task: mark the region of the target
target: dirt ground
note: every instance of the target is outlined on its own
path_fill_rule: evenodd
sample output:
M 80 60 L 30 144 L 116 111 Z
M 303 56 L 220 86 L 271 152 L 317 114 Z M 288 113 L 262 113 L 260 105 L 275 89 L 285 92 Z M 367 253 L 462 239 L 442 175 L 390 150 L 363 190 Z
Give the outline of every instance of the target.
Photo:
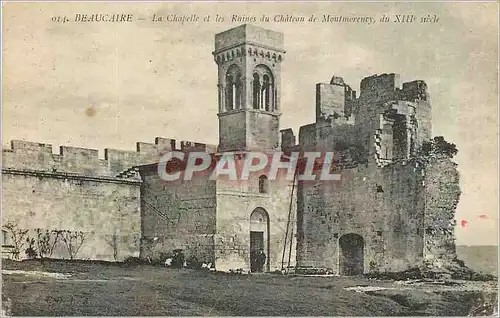
M 441 316 L 492 315 L 497 296 L 497 282 L 465 282 L 385 281 L 368 279 L 361 277 L 298 277 L 269 274 L 251 275 L 240 275 L 140 265 L 107 264 L 86 262 L 40 261 L 36 260 L 22 262 L 2 261 L 3 298 L 9 299 L 11 314 L 17 316 L 171 316 L 378 316 Z

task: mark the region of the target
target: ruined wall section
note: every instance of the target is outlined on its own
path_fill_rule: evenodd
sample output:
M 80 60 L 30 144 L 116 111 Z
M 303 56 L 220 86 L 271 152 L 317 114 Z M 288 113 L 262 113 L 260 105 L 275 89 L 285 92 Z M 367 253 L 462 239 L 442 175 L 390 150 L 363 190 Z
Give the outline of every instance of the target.
M 337 162 L 346 160 L 345 156 L 350 156 L 350 150 L 356 147 L 357 142 L 355 125 L 355 116 L 356 92 L 352 90 L 350 86 L 345 83 L 341 77 L 333 76 L 329 84 L 322 83 L 316 84 L 316 140 L 315 142 L 317 151 L 329 151 L 336 150 L 337 154 L 335 158 Z
M 329 118 L 337 119 L 340 118 L 348 118 L 352 115 L 353 109 L 353 104 L 352 102 L 356 100 L 356 92 L 348 85 L 344 81 L 341 77 L 333 76 L 329 84 L 323 83 L 318 83 L 316 86 L 316 121 L 323 119 L 325 120 Z
M 432 131 L 430 98 L 426 83 L 420 80 L 404 83 L 401 88 L 399 74 L 387 74 L 375 75 L 365 78 L 361 82 L 361 93 L 355 105 L 357 107 L 356 112 L 357 139 L 363 142 L 368 151 L 368 158 L 379 166 L 383 166 L 397 160 L 407 159 L 413 156 L 415 151 L 425 141 L 430 139 Z
M 195 175 L 192 180 L 185 181 L 181 179 L 169 182 L 160 179 L 157 170 L 157 164 L 138 168 L 143 181 L 141 188 L 141 206 L 142 234 L 141 257 L 157 260 L 166 257 L 166 254 L 176 249 L 183 249 L 185 255 L 188 259 L 214 263 L 214 236 L 216 228 L 216 211 L 215 182 L 208 179 L 208 175 Z
M 98 155 L 98 150 L 92 149 L 63 146 L 60 147 L 59 155 L 53 153 L 52 145 L 33 142 L 15 140 L 11 141 L 11 149 L 3 149 L 3 169 L 16 170 L 39 171 L 51 173 L 65 173 L 89 176 L 104 176 L 113 177 L 134 166 L 143 164 L 156 163 L 164 152 L 169 151 L 178 150 L 187 151 L 192 150 L 212 152 L 216 152 L 216 147 L 212 145 L 185 141 L 176 146 L 177 140 L 157 137 L 154 144 L 139 142 L 136 145 L 136 151 L 130 151 L 118 150 L 106 148 L 104 151 L 104 159 L 100 159 Z
M 302 266 L 330 267 L 339 273 L 340 252 L 337 239 L 350 232 L 361 235 L 365 241 L 364 270 L 391 271 L 403 270 L 423 260 L 425 184 L 423 166 L 416 161 L 414 150 L 431 137 L 431 106 L 426 84 L 420 80 L 401 84 L 398 74 L 382 74 L 363 78 L 358 99 L 341 78 L 334 76 L 330 84 L 317 84 L 316 123 L 301 127 L 299 135 L 299 148 L 308 151 L 335 151 L 334 167 L 342 174 L 342 181 L 327 183 L 323 182 L 299 184 L 297 214 L 298 241 L 297 246 L 298 264 Z
M 343 150 L 351 145 L 356 143 L 357 138 L 356 133 L 355 120 L 356 102 L 356 92 L 348 85 L 344 81 L 341 77 L 333 76 L 330 83 L 318 83 L 316 86 L 316 122 L 300 127 L 297 146 L 295 143 L 295 137 L 291 130 L 281 130 L 282 136 L 282 149 L 288 149 L 295 148 L 304 151 L 331 151 L 336 148 Z
M 2 174 L 2 223 L 12 222 L 20 229 L 29 229 L 29 237 L 37 239 L 35 229 L 54 231 L 63 231 L 83 232 L 84 243 L 74 258 L 79 259 L 105 260 L 110 261 L 122 261 L 127 257 L 139 255 L 140 229 L 139 182 L 122 180 L 114 178 L 76 176 L 64 174 L 17 171 L 6 170 Z M 67 248 L 59 238 L 55 247 L 54 253 L 49 257 L 66 259 L 70 258 Z M 22 246 L 20 257 L 25 258 L 25 250 L 28 246 Z
M 421 81 L 405 83 L 400 87 L 399 74 L 382 74 L 364 78 L 361 82 L 361 95 L 357 97 L 355 92 L 345 83 L 341 77 L 334 76 L 329 84 L 321 83 L 316 85 L 316 122 L 312 124 L 301 127 L 299 134 L 299 144 L 304 151 L 334 151 L 336 164 L 345 168 L 353 168 L 359 163 L 367 163 L 376 165 L 381 167 L 395 161 L 392 159 L 407 159 L 411 156 L 409 148 L 416 149 L 429 134 L 430 130 L 430 105 L 425 83 Z M 409 143 L 408 133 L 421 136 L 414 144 Z
M 455 213 L 461 192 L 459 186 L 459 173 L 457 169 L 457 165 L 448 158 L 432 158 L 426 166 L 425 177 L 425 229 L 424 238 L 425 242 L 424 257 L 427 265 L 436 268 L 441 268 L 456 257 L 456 252 L 454 230 L 456 224 L 455 217 Z
M 367 160 L 371 163 L 379 166 L 389 163 L 391 150 L 380 149 L 382 145 L 386 145 L 392 143 L 392 123 L 388 125 L 384 122 L 383 115 L 386 110 L 391 107 L 383 107 L 396 99 L 396 88 L 400 86 L 400 80 L 399 75 L 393 74 L 383 74 L 381 75 L 374 75 L 363 79 L 360 84 L 360 95 L 358 99 L 358 104 L 356 120 L 357 132 L 356 137 L 363 146 L 367 155 Z
M 397 91 L 399 100 L 412 102 L 416 110 L 415 117 L 418 123 L 417 132 L 417 142 L 420 146 L 423 142 L 432 138 L 432 123 L 431 100 L 427 85 L 424 81 L 420 80 L 404 83 L 403 84 L 402 89 Z
M 371 270 L 386 271 L 394 271 L 403 270 L 422 259 L 423 243 L 422 237 L 423 223 L 423 192 L 421 167 L 410 164 L 396 164 L 380 169 L 362 166 L 341 171 L 341 180 L 332 182 L 304 183 L 300 186 L 302 195 L 298 203 L 298 213 L 301 217 L 302 225 L 299 230 L 298 261 L 299 266 L 328 267 L 338 273 L 340 253 L 339 240 L 344 234 L 354 233 L 364 237 L 364 268 L 366 273 Z

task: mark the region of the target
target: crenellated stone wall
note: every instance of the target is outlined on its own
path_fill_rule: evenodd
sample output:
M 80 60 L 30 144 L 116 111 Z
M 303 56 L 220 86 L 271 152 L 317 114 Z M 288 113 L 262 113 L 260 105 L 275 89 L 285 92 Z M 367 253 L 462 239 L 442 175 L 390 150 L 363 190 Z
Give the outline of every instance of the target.
M 179 146 L 177 141 L 172 139 L 157 137 L 154 144 L 141 142 L 136 143 L 136 151 L 118 150 L 108 148 L 104 149 L 104 159 L 100 159 L 98 155 L 98 150 L 94 149 L 60 146 L 58 154 L 53 153 L 53 149 L 52 145 L 26 141 L 12 140 L 10 149 L 3 149 L 2 157 L 3 161 L 2 169 L 17 170 L 42 171 L 49 173 L 69 173 L 90 176 L 106 176 L 113 177 L 134 166 L 154 163 L 158 162 L 164 152 L 177 150 L 186 151 L 199 151 L 216 152 L 216 146 L 186 141 L 181 141 Z

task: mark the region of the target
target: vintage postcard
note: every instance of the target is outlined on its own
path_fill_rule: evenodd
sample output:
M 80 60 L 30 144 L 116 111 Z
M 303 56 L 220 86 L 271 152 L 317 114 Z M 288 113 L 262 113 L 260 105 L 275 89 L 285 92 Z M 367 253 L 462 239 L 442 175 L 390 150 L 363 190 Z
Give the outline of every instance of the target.
M 2 11 L 2 316 L 498 316 L 498 2 L 205 2 L 3 2 Z

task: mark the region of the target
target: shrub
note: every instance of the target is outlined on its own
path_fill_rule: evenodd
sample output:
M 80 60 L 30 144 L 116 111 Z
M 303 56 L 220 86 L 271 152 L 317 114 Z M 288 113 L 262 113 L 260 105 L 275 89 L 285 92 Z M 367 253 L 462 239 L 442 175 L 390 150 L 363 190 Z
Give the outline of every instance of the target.
M 442 136 L 437 136 L 430 140 L 423 143 L 420 151 L 420 155 L 426 157 L 437 155 L 443 155 L 452 158 L 459 152 L 455 144 L 447 142 Z
M 27 237 L 26 242 L 28 245 L 28 246 L 25 251 L 26 256 L 30 259 L 32 259 L 36 258 L 38 253 L 37 252 L 34 247 L 35 241 L 33 238 L 28 238 Z

